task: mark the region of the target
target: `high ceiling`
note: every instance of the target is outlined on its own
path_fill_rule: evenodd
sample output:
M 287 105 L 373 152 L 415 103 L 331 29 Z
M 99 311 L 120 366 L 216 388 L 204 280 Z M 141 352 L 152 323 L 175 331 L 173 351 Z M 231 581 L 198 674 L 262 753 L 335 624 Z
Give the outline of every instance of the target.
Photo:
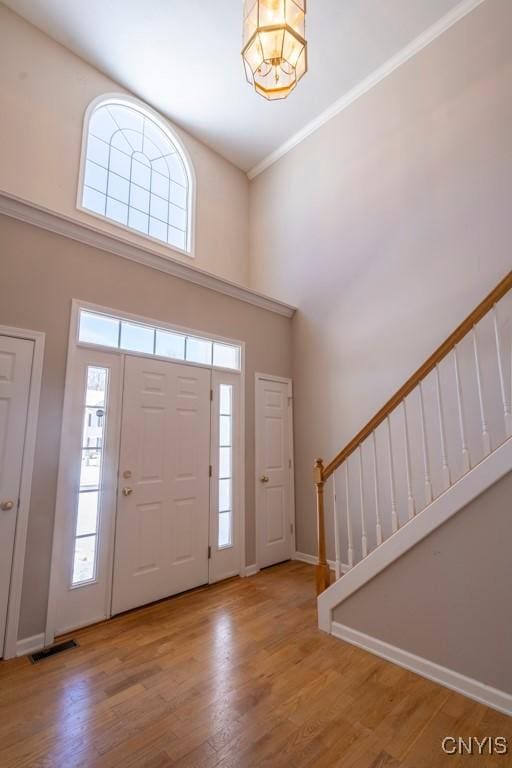
M 287 101 L 270 103 L 255 94 L 246 82 L 240 58 L 243 0 L 36 0 L 2 0 L 6 5 L 128 89 L 245 171 L 251 169 L 317 116 L 456 6 L 461 0 L 308 0 L 309 72 Z

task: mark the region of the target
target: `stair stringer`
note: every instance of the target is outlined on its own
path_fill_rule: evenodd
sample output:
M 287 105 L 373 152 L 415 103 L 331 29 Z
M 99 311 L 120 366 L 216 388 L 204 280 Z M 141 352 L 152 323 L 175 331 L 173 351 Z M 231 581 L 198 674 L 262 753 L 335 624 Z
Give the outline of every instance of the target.
M 512 438 L 510 438 L 461 478 L 450 488 L 367 556 L 320 595 L 317 600 L 319 629 L 332 634 L 332 614 L 333 610 L 408 551 L 512 470 Z

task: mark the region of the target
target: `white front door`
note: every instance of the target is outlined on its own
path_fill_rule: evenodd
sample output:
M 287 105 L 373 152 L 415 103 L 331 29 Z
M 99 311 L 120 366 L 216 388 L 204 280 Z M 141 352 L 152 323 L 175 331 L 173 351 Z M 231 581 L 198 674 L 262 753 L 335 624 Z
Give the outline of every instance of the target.
M 34 345 L 31 341 L 0 336 L 0 656 L 3 650 L 12 563 L 17 517 L 23 456 Z
M 210 403 L 211 371 L 197 367 L 129 356 L 126 360 L 124 385 L 112 604 L 114 614 L 208 583 L 210 435 Z
M 292 501 L 291 410 L 290 383 L 286 382 L 258 377 L 256 381 L 256 422 L 255 426 L 256 446 L 256 507 L 257 553 L 258 567 L 263 568 L 290 559 L 292 552 Z

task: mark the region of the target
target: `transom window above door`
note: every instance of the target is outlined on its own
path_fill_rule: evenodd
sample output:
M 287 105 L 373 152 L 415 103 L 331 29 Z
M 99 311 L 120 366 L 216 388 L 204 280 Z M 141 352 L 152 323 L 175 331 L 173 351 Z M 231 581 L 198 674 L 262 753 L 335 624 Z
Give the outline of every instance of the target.
M 91 105 L 86 117 L 79 200 L 79 206 L 89 212 L 107 219 L 147 237 L 164 243 L 176 250 L 192 256 L 193 197 L 194 190 L 192 165 L 179 139 L 165 122 L 138 102 L 118 97 L 107 97 Z
M 154 356 L 219 368 L 241 371 L 241 349 L 239 345 L 231 344 L 169 328 L 163 328 L 85 309 L 79 309 L 78 342 L 84 344 Z

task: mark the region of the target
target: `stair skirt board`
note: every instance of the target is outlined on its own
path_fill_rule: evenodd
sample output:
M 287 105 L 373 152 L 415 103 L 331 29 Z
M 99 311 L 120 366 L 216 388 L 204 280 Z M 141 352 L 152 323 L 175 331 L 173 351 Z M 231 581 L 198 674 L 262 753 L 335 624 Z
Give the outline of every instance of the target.
M 332 622 L 331 633 L 335 637 L 358 647 L 399 666 L 413 672 L 504 714 L 512 717 L 512 694 L 501 691 L 476 680 L 449 669 L 378 639 L 336 622 Z
M 314 565 L 318 565 L 318 557 L 313 555 L 308 554 L 299 552 L 295 552 L 292 556 L 292 559 L 298 561 Z M 327 560 L 329 566 L 332 571 L 334 571 L 337 563 L 333 560 Z M 349 569 L 349 566 L 345 564 L 341 564 L 342 573 L 346 573 Z

